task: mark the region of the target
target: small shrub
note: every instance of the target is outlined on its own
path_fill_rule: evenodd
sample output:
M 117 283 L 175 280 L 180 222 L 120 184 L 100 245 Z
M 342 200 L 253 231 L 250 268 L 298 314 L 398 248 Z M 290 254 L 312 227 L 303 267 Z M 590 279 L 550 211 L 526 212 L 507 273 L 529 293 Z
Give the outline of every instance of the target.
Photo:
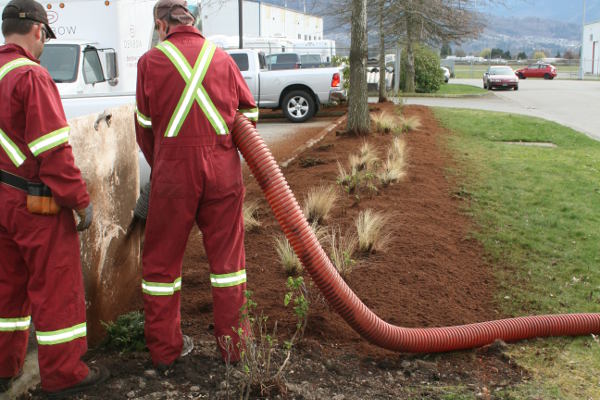
M 383 229 L 388 220 L 386 216 L 368 209 L 367 210 L 361 211 L 355 221 L 355 225 L 357 229 L 358 237 L 358 250 L 364 253 L 372 253 L 379 250 L 384 250 L 389 242 L 390 237 L 383 234 Z
M 396 124 L 396 121 L 394 117 L 389 115 L 385 112 L 381 112 L 383 113 L 376 114 L 372 116 L 373 121 L 375 125 L 376 132 L 387 134 L 392 132 Z
M 417 45 L 414 49 L 415 91 L 423 93 L 436 93 L 444 82 L 443 72 L 440 67 L 440 59 L 438 55 L 427 46 Z M 402 88 L 406 88 L 407 52 L 403 52 L 401 60 L 400 85 Z
M 244 230 L 248 232 L 255 230 L 261 226 L 261 224 L 257 217 L 258 211 L 259 213 L 260 207 L 258 201 L 251 201 L 253 202 L 243 204 L 243 210 Z
M 304 213 L 309 222 L 313 223 L 322 224 L 327 218 L 338 198 L 338 194 L 335 186 L 319 186 L 321 187 L 311 188 L 304 200 Z
M 355 263 L 352 257 L 356 250 L 358 242 L 356 235 L 352 232 L 347 232 L 346 235 L 342 235 L 342 230 L 339 227 L 331 229 L 328 239 L 330 248 L 330 257 L 332 262 L 342 277 L 346 278 L 352 271 Z
M 106 323 L 102 322 L 107 332 L 106 338 L 103 344 L 105 348 L 118 351 L 121 353 L 126 353 L 130 352 L 143 351 L 146 347 L 144 332 L 144 313 L 139 311 L 135 311 L 120 316 L 113 322 Z
M 240 398 L 244 399 L 269 397 L 286 393 L 284 370 L 288 365 L 293 347 L 302 335 L 306 325 L 309 307 L 309 303 L 305 295 L 306 291 L 303 278 L 299 277 L 295 279 L 289 277 L 286 283 L 287 290 L 284 300 L 285 305 L 293 304 L 295 314 L 298 320 L 295 331 L 291 338 L 280 345 L 277 338 L 277 321 L 270 332 L 267 325 L 268 317 L 263 314 L 256 315 L 256 303 L 252 299 L 252 292 L 245 291 L 246 303 L 240 311 L 240 326 L 247 326 L 248 331 L 246 335 L 240 330 L 233 333 L 245 337 L 244 344 L 240 343 L 240 359 L 235 376 L 237 382 L 240 386 Z M 233 367 L 230 362 L 226 362 L 226 374 L 227 396 L 229 399 Z M 232 343 L 230 335 L 218 338 L 223 348 L 232 350 Z
M 300 274 L 303 270 L 303 266 L 302 264 L 296 255 L 293 248 L 287 239 L 283 235 L 275 238 L 276 250 L 280 260 L 282 266 L 284 270 L 288 276 L 296 276 Z

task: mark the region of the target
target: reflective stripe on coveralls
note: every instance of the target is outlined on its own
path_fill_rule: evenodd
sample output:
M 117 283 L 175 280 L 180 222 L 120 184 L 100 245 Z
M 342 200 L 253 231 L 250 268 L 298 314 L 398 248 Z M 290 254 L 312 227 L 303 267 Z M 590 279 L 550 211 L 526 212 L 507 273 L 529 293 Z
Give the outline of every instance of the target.
M 170 296 L 181 289 L 181 276 L 172 283 L 166 283 L 148 282 L 142 279 L 142 285 L 143 293 L 154 296 Z
M 4 131 L 0 130 L 0 145 L 17 168 L 21 166 L 26 158 L 15 143 L 11 141 Z M 9 62 L 0 68 L 0 80 L 11 71 L 20 67 L 30 65 L 38 66 L 38 64 L 26 58 L 18 58 Z
M 17 168 L 21 166 L 24 162 L 26 158 L 24 154 L 20 150 L 17 145 L 13 142 L 9 138 L 1 128 L 0 130 L 0 145 L 4 150 L 13 163 Z
M 49 150 L 54 148 L 64 143 L 68 143 L 70 127 L 67 126 L 54 131 L 43 136 L 28 144 L 30 150 L 36 157 L 42 153 Z
M 137 104 L 135 110 L 137 117 L 137 121 L 141 127 L 146 128 L 148 129 L 152 127 L 151 119 L 140 112 L 137 106 Z
M 43 332 L 37 331 L 36 334 L 39 345 L 54 345 L 69 342 L 82 337 L 86 337 L 86 322 L 76 325 L 75 326 L 60 330 L 47 332 Z
M 212 286 L 220 288 L 231 287 L 239 285 L 246 283 L 246 270 L 244 269 L 234 273 L 218 275 L 216 274 L 210 274 L 210 278 Z
M 31 315 L 26 317 L 18 318 L 0 318 L 0 332 L 24 331 L 29 329 L 31 320 Z
M 225 135 L 229 133 L 227 125 L 210 98 L 202 84 L 216 48 L 212 43 L 205 41 L 199 54 L 193 70 L 182 53 L 177 48 L 177 47 L 168 41 L 164 41 L 156 47 L 166 55 L 176 68 L 186 83 L 186 86 L 165 132 L 165 137 L 173 137 L 177 136 L 182 125 L 190 111 L 194 98 L 215 130 L 218 135 Z
M 239 110 L 240 113 L 247 117 L 250 121 L 255 122 L 257 122 L 259 117 L 259 109 L 257 108 L 253 108 L 251 109 L 243 109 Z

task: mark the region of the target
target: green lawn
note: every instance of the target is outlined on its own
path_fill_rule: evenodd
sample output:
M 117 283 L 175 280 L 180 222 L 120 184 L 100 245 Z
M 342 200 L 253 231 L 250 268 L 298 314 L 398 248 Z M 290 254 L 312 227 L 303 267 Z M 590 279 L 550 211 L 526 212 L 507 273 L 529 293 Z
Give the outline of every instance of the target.
M 437 92 L 433 93 L 402 93 L 401 95 L 404 97 L 442 97 L 451 98 L 455 97 L 476 96 L 484 95 L 488 93 L 487 91 L 481 88 L 470 85 L 460 84 L 454 84 L 451 80 L 449 84 L 442 84 L 440 88 Z
M 467 213 L 471 213 L 477 226 L 473 235 L 481 241 L 495 266 L 501 290 L 496 297 L 505 314 L 516 316 L 551 313 L 600 312 L 600 143 L 563 126 L 538 119 L 507 114 L 460 110 L 435 109 L 436 115 L 443 125 L 454 132 L 444 141 L 454 154 L 458 167 L 448 171 L 460 183 L 457 192 L 469 199 Z M 509 388 L 498 395 L 508 399 L 600 399 L 600 343 L 589 336 L 580 338 L 555 338 L 521 342 L 510 345 L 510 354 L 516 362 L 531 372 L 532 379 L 517 387 Z M 552 142 L 557 148 L 527 147 L 504 143 L 508 141 Z

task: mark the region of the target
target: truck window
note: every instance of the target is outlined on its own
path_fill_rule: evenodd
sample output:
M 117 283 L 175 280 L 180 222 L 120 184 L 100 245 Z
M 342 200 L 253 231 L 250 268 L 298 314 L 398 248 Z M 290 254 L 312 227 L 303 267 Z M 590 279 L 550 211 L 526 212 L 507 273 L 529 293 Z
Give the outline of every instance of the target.
M 80 47 L 78 45 L 56 44 L 46 44 L 43 52 L 40 58 L 40 62 L 49 72 L 53 80 L 57 83 L 66 83 L 75 82 L 77 78 L 77 67 L 79 64 Z
M 86 84 L 93 84 L 105 81 L 101 63 L 96 48 L 91 48 L 84 51 L 83 68 L 83 74 L 84 80 Z
M 233 53 L 235 54 L 231 54 L 231 56 L 237 65 L 241 72 L 242 71 L 248 71 L 249 69 L 249 63 L 248 56 L 247 54 L 239 53 Z

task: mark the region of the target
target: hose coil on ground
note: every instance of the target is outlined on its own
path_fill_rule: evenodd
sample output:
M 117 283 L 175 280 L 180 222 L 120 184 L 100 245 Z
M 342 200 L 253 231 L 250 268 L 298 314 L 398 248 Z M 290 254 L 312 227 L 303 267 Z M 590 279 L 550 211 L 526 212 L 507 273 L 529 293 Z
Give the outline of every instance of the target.
M 492 343 L 496 340 L 513 341 L 538 337 L 561 336 L 573 336 L 600 333 L 600 313 L 531 316 L 514 318 L 458 326 L 427 328 L 406 328 L 395 326 L 385 322 L 376 315 L 358 298 L 341 277 L 318 242 L 279 167 L 266 145 L 252 124 L 244 117 L 237 114 L 232 132 L 233 139 L 261 188 L 276 218 L 298 257 L 334 310 L 357 332 L 372 343 L 387 349 L 404 352 L 422 353 L 441 352 L 473 348 Z

